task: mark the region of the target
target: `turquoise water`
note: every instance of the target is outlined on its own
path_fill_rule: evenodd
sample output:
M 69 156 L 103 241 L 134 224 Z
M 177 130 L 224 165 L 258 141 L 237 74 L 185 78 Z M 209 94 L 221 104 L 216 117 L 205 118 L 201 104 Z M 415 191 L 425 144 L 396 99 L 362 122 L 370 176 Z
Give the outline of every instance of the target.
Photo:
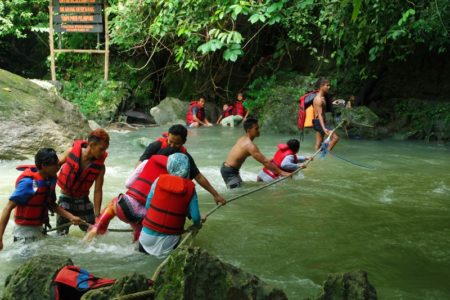
M 357 163 L 374 169 L 360 168 L 329 155 L 322 159 L 317 158 L 293 180 L 286 180 L 268 188 L 235 201 L 217 210 L 208 220 L 194 242 L 225 261 L 257 275 L 264 280 L 285 290 L 290 299 L 300 299 L 317 294 L 329 273 L 361 269 L 367 271 L 371 282 L 376 288 L 380 299 L 450 299 L 450 287 L 447 279 L 450 275 L 450 152 L 448 147 L 414 142 L 342 140 L 335 148 L 335 153 Z M 98 239 L 93 244 L 86 246 L 80 241 L 84 233 L 73 227 L 68 237 L 51 236 L 28 247 L 11 243 L 13 223 L 11 219 L 4 238 L 5 249 L 0 252 L 0 283 L 28 256 L 43 253 L 61 254 L 71 257 L 75 263 L 101 276 L 118 277 L 135 270 L 151 276 L 159 261 L 134 251 L 130 233 L 111 233 Z M 227 199 L 261 186 L 253 182 L 236 191 L 227 191 L 220 176 L 219 167 L 235 140 L 242 132 L 241 128 L 217 128 L 192 129 L 186 145 L 202 172 Z M 124 182 L 143 150 L 137 140 L 141 137 L 155 138 L 168 128 L 148 128 L 136 132 L 124 133 L 113 132 L 107 165 L 104 192 L 104 204 L 117 194 L 124 191 Z M 19 173 L 13 168 L 24 161 L 0 162 L 0 208 L 4 207 Z M 285 135 L 265 134 L 255 141 L 265 155 L 272 156 L 276 145 L 292 137 Z M 260 168 L 257 162 L 249 158 L 243 166 L 242 177 L 247 181 L 254 181 Z M 214 207 L 212 197 L 198 186 L 201 210 L 205 213 Z M 299 152 L 311 155 L 313 151 L 313 134 L 308 134 Z M 111 228 L 127 228 L 126 224 L 113 220 Z

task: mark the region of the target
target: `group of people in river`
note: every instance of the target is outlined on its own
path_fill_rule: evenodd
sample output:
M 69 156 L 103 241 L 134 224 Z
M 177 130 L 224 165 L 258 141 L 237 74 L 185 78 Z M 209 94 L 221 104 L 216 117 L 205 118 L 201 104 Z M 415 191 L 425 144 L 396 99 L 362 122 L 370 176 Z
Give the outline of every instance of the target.
M 188 134 L 187 126 L 176 124 L 169 128 L 168 133 L 148 145 L 125 183 L 126 191 L 113 198 L 101 212 L 105 168 L 105 161 L 108 155 L 109 135 L 104 129 L 96 129 L 90 133 L 87 140 L 77 140 L 59 158 L 53 148 L 41 148 L 35 156 L 35 165 L 27 165 L 18 167 L 22 172 L 16 180 L 15 189 L 3 210 L 0 220 L 0 250 L 3 250 L 3 236 L 13 208 L 15 225 L 13 233 L 14 241 L 34 241 L 42 236 L 42 227 L 49 226 L 48 211 L 57 212 L 57 226 L 59 235 L 68 234 L 71 224 L 79 225 L 80 229 L 87 232 L 84 241 L 90 241 L 98 235 L 106 232 L 111 219 L 116 216 L 133 227 L 134 241 L 138 242 L 139 251 L 161 258 L 167 256 L 177 245 L 183 232 L 186 218 L 191 218 L 197 228 L 207 219 L 200 214 L 197 193 L 192 179 L 212 195 L 217 205 L 225 205 L 226 201 L 199 170 L 194 160 L 185 147 Z M 261 134 L 258 120 L 248 116 L 248 112 L 241 109 L 238 114 L 242 118 L 245 134 L 237 139 L 220 168 L 220 172 L 227 187 L 231 189 L 241 186 L 242 182 L 239 172 L 247 157 L 251 156 L 265 167 L 257 176 L 258 181 L 269 182 L 283 176 L 289 176 L 298 169 L 305 167 L 305 162 L 312 158 L 297 155 L 301 145 L 297 139 L 290 139 L 284 144 L 279 144 L 273 158 L 269 159 L 261 153 L 254 141 Z M 325 98 L 330 88 L 329 81 L 325 80 L 321 83 L 313 102 L 315 114 L 314 127 L 318 135 L 317 139 L 323 140 L 324 136 L 331 134 L 329 148 L 333 147 L 339 138 L 325 126 Z M 199 114 L 205 103 L 201 98 L 195 105 L 191 105 L 187 120 L 192 121 L 188 126 L 193 127 L 208 124 L 203 112 Z M 61 188 L 61 192 L 57 205 L 55 188 L 57 184 Z M 244 97 L 239 93 L 237 103 L 243 103 Z M 93 202 L 88 197 L 94 185 Z

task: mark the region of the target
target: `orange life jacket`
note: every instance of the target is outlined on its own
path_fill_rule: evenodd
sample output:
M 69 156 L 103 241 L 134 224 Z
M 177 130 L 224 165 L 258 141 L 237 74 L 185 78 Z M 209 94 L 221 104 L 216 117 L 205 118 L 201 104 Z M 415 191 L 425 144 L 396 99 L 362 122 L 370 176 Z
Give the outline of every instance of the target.
M 186 118 L 186 122 L 188 125 L 194 122 L 193 114 L 193 110 L 194 108 L 198 108 L 196 115 L 196 116 L 198 119 L 203 121 L 205 118 L 205 111 L 203 106 L 202 108 L 198 102 L 199 101 L 192 101 L 189 106 L 188 111 Z
M 22 173 L 16 180 L 16 186 L 23 178 L 28 177 L 33 179 L 33 184 L 37 183 L 37 189 L 33 196 L 28 200 L 26 204 L 22 205 L 17 205 L 15 211 L 15 223 L 19 225 L 36 226 L 40 225 L 45 224 L 48 218 L 48 210 L 47 203 L 51 193 L 55 188 L 56 184 L 54 181 L 49 187 L 47 182 L 39 173 L 37 169 L 31 168 L 27 168 Z
M 305 122 L 307 118 L 306 110 L 309 106 L 313 104 L 314 99 L 317 94 L 319 90 L 313 90 L 301 96 L 299 102 L 298 124 L 298 126 L 299 130 L 303 131 L 305 126 Z
M 245 102 L 243 101 L 236 101 L 234 105 L 234 115 L 239 115 L 245 118 L 246 110 L 243 104 Z
M 82 148 L 89 144 L 83 140 L 76 140 L 73 145 L 72 149 L 68 156 L 66 161 L 63 165 L 59 174 L 57 183 L 64 193 L 67 193 L 68 196 L 79 197 L 85 197 L 89 195 L 89 191 L 93 183 L 104 168 L 104 162 L 108 154 L 106 151 L 103 157 L 92 162 L 83 170 L 80 170 L 80 167 Z
M 289 148 L 287 144 L 278 144 L 277 147 L 278 149 L 271 161 L 281 169 L 284 171 L 288 171 L 283 169 L 282 169 L 281 165 L 285 157 L 289 155 L 294 155 L 294 163 L 298 163 L 298 159 L 296 154 Z M 277 178 L 278 176 L 268 169 L 263 167 L 263 171 L 267 174 L 273 178 Z
M 129 195 L 140 202 L 144 204 L 146 203 L 146 200 L 152 184 L 156 178 L 163 174 L 167 174 L 167 163 L 168 157 L 163 155 L 152 155 L 145 165 L 143 169 L 134 182 L 128 188 L 126 194 Z
M 183 233 L 185 220 L 188 214 L 189 204 L 195 189 L 195 185 L 191 180 L 168 174 L 164 174 L 159 177 L 149 208 L 143 221 L 144 226 L 157 232 L 174 235 Z

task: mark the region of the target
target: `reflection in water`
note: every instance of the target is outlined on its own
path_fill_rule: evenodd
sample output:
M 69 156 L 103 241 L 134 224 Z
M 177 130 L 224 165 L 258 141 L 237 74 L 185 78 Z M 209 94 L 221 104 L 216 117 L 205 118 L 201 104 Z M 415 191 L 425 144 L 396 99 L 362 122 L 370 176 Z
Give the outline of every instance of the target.
M 291 299 L 299 299 L 316 295 L 328 273 L 361 269 L 366 270 L 381 299 L 449 299 L 450 295 L 447 279 L 450 275 L 449 182 L 450 153 L 447 148 L 419 143 L 388 141 L 364 141 L 342 140 L 335 148 L 335 153 L 356 162 L 376 168 L 373 170 L 364 170 L 328 156 L 323 159 L 317 158 L 293 180 L 287 180 L 224 206 L 211 215 L 195 241 L 195 245 L 200 246 L 227 262 L 244 269 L 285 290 Z M 84 233 L 73 226 L 68 237 L 53 236 L 31 245 L 13 244 L 11 235 L 13 224 L 12 218 L 4 237 L 5 249 L 0 252 L 0 292 L 7 275 L 29 255 L 44 253 L 60 254 L 72 258 L 75 263 L 100 276 L 117 277 L 135 271 L 151 275 L 160 261 L 135 251 L 131 233 L 110 233 L 97 239 L 94 243 L 86 245 L 81 242 Z M 246 183 L 242 189 L 227 191 L 218 170 L 237 137 L 244 132 L 241 128 L 201 128 L 190 132 L 186 146 L 202 172 L 217 190 L 229 199 L 259 186 L 256 182 Z M 168 128 L 150 128 L 130 133 L 112 133 L 104 189 L 104 205 L 117 194 L 125 191 L 124 182 L 143 150 L 137 141 L 140 137 L 155 138 Z M 15 178 L 19 175 L 14 166 L 32 161 L 0 162 L 0 208 L 3 208 L 13 188 Z M 287 141 L 291 136 L 262 133 L 256 142 L 264 154 L 270 156 L 276 151 L 276 144 Z M 249 157 L 242 168 L 242 179 L 253 182 L 261 166 Z M 201 209 L 204 214 L 215 206 L 211 195 L 197 185 Z M 301 145 L 300 154 L 313 154 L 313 134 L 308 134 Z M 115 218 L 110 228 L 129 228 Z

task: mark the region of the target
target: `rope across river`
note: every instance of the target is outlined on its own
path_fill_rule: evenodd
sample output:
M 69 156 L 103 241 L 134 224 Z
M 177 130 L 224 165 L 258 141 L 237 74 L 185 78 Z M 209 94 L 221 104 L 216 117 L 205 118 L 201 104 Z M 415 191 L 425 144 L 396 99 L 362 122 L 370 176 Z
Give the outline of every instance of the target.
M 341 121 L 329 134 L 327 138 L 322 142 L 322 147 L 315 152 L 304 164 L 304 165 L 293 172 L 288 176 L 279 178 L 247 192 L 231 198 L 226 201 L 226 204 L 232 202 L 244 197 L 262 190 L 278 183 L 282 181 L 292 177 L 303 169 L 307 167 L 316 156 L 322 152 L 326 153 L 328 145 L 335 130 L 342 126 L 345 121 Z M 122 296 L 114 299 L 128 300 L 137 299 L 142 299 L 140 298 L 151 295 L 155 292 L 152 290 L 148 290 Z M 162 261 L 156 269 L 151 278 L 151 282 L 155 282 L 164 266 L 168 263 L 170 259 L 170 255 Z M 198 229 L 195 229 L 191 226 L 177 247 L 184 245 L 188 240 L 198 232 Z M 206 217 L 208 217 L 220 208 L 224 206 L 225 204 L 220 204 L 215 207 L 208 212 L 207 211 Z

